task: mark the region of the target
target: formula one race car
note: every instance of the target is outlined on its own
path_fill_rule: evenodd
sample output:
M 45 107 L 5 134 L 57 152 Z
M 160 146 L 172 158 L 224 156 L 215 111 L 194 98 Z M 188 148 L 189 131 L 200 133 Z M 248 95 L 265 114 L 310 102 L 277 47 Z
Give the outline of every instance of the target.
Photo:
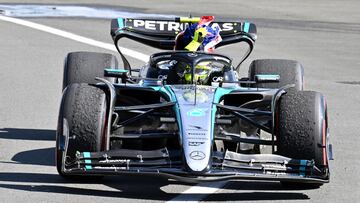
M 297 61 L 272 59 L 255 60 L 250 64 L 248 77 L 240 78 L 238 72 L 239 65 L 251 54 L 256 37 L 256 26 L 250 22 L 215 21 L 213 16 L 205 16 L 200 18 L 144 19 L 118 18 L 111 21 L 111 35 L 123 61 L 123 69 L 118 68 L 117 58 L 111 54 L 87 52 L 77 52 L 69 53 L 65 62 L 62 98 L 58 123 L 56 143 L 57 170 L 63 177 L 98 176 L 124 174 L 152 174 L 182 181 L 209 181 L 235 179 L 243 179 L 277 181 L 290 184 L 295 182 L 313 186 L 329 182 L 329 158 L 331 158 L 331 146 L 328 142 L 329 133 L 326 101 L 322 94 L 314 91 L 303 91 L 303 68 Z M 149 46 L 169 51 L 157 53 L 150 56 L 149 62 L 140 69 L 132 69 L 129 62 L 119 48 L 119 40 L 123 38 L 131 39 Z M 233 66 L 231 58 L 213 52 L 217 47 L 240 42 L 248 43 L 249 49 L 238 66 Z

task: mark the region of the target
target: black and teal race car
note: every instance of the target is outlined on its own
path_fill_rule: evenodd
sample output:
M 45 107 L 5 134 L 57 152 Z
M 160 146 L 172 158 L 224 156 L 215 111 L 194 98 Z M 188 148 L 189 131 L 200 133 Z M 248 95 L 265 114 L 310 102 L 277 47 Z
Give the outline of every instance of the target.
M 210 24 L 220 27 L 222 40 L 216 47 L 237 43 L 247 43 L 249 48 L 238 65 L 232 65 L 232 59 L 225 55 L 195 51 L 173 50 L 177 34 L 193 23 L 198 22 L 200 18 L 144 19 L 118 18 L 111 21 L 111 34 L 124 65 L 119 65 L 115 56 L 105 53 L 83 52 L 73 52 L 68 54 L 65 61 L 62 99 L 59 114 L 56 144 L 56 159 L 58 173 L 65 177 L 114 175 L 129 174 L 152 174 L 182 181 L 209 181 L 235 179 L 242 179 L 305 183 L 313 186 L 329 182 L 329 160 L 331 156 L 331 146 L 328 141 L 329 133 L 326 99 L 321 93 L 303 90 L 304 68 L 295 60 L 266 59 L 254 60 L 250 65 L 248 75 L 244 77 L 239 76 L 239 65 L 250 55 L 257 37 L 255 24 L 241 21 L 215 21 Z M 133 69 L 119 47 L 122 38 L 131 39 L 149 46 L 165 50 L 150 56 L 149 62 L 139 69 Z M 205 63 L 211 66 L 210 79 L 206 84 L 200 84 L 194 79 L 195 69 Z M 181 77 L 185 67 L 190 70 L 192 82 L 184 83 Z

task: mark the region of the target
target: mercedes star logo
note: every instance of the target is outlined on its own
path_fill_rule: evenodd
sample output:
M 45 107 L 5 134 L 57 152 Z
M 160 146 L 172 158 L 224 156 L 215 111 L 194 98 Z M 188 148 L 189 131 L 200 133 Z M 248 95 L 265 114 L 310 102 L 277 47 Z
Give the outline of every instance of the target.
M 203 152 L 199 151 L 192 151 L 190 154 L 190 158 L 194 160 L 203 160 L 205 158 L 205 154 Z

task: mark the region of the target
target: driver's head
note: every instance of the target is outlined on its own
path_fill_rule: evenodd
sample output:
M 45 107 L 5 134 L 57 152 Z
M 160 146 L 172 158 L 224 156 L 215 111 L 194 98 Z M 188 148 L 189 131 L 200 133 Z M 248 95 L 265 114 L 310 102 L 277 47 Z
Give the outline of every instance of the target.
M 197 64 L 195 68 L 193 81 L 196 83 L 203 85 L 207 84 L 210 77 L 211 71 L 211 67 L 209 62 L 202 62 L 202 63 Z M 185 71 L 184 78 L 186 82 L 187 83 L 191 83 L 192 79 L 192 76 L 191 69 L 189 66 Z
M 212 67 L 210 62 L 202 62 L 195 66 L 194 72 L 194 76 L 192 79 L 192 70 L 191 66 L 187 63 L 180 62 L 174 65 L 178 78 L 185 84 L 191 84 L 195 83 L 197 84 L 204 85 L 208 84 L 209 79 L 212 71 Z

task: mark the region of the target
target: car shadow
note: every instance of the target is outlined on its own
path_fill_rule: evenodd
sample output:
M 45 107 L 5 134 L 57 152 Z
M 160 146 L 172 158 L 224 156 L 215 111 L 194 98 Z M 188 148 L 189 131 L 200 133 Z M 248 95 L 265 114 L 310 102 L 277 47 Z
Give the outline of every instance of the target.
M 167 186 L 171 188 L 180 188 L 185 185 L 191 186 L 195 185 L 166 179 L 158 176 L 154 177 L 134 175 L 110 176 L 98 181 L 73 180 L 65 179 L 57 174 L 50 174 L 26 172 L 0 172 L 0 187 L 13 190 L 32 191 L 48 193 L 61 194 L 88 195 L 102 197 L 150 200 L 155 201 L 166 201 L 181 195 L 188 201 L 195 200 L 199 200 L 199 196 L 204 196 L 200 193 L 184 194 L 180 192 L 169 192 L 162 187 Z M 237 192 L 228 193 L 226 190 L 221 190 L 207 197 L 205 201 L 240 201 L 263 200 L 299 200 L 310 199 L 307 195 L 301 192 L 295 190 L 291 191 L 289 189 L 283 188 L 277 183 L 268 183 L 245 181 L 227 183 L 226 189 L 236 190 Z M 34 149 L 17 153 L 12 158 L 11 164 L 27 164 L 49 166 L 54 166 L 54 148 Z M 0 139 L 36 140 L 55 141 L 55 130 L 20 129 L 8 128 L 0 129 Z M 101 185 L 105 185 L 115 190 L 107 190 L 90 188 L 86 188 L 85 184 L 97 184 L 101 188 Z M 85 183 L 84 187 L 78 186 Z
M 56 131 L 55 130 L 41 129 L 29 129 L 9 128 L 1 128 L 0 131 L 0 139 L 7 139 L 26 140 L 35 140 L 41 141 L 39 140 L 48 141 L 55 141 L 55 135 Z
M 51 166 L 55 166 L 55 146 L 50 148 L 37 149 L 26 151 L 20 152 L 14 155 L 11 160 L 17 162 L 15 163 L 24 164 L 38 165 Z
M 164 192 L 161 187 L 171 184 L 169 180 L 162 178 L 130 176 L 112 176 L 106 177 L 100 180 L 95 180 L 91 179 L 87 181 L 85 179 L 81 180 L 76 180 L 66 179 L 56 174 L 26 173 L 0 173 L 0 188 L 36 192 L 40 192 L 60 194 L 88 195 L 102 197 L 137 199 L 152 200 L 168 200 L 179 194 L 168 193 Z M 115 191 L 113 190 L 93 189 L 85 188 L 88 184 L 98 184 L 101 188 L 101 184 L 116 188 Z M 84 184 L 83 188 L 78 184 Z M 6 184 L 2 183 L 3 180 Z
M 0 139 L 28 140 L 35 141 L 55 141 L 55 136 L 56 130 L 38 129 L 31 129 L 9 128 L 0 128 Z M 11 160 L 16 162 L 7 162 L 10 164 L 24 164 L 41 165 L 52 166 L 55 164 L 54 157 L 54 153 L 55 147 L 52 148 L 34 149 L 20 152 L 14 155 Z M 6 163 L 3 160 L 2 163 Z M 55 142 L 54 145 L 55 146 Z
M 101 197 L 105 197 L 148 200 L 159 201 L 167 201 L 180 195 L 188 201 L 199 200 L 199 196 L 205 195 L 201 193 L 184 194 L 175 192 L 168 193 L 161 188 L 164 186 L 176 187 L 176 185 L 185 185 L 183 183 L 159 177 L 139 176 L 140 175 L 130 176 L 112 176 L 106 177 L 102 180 L 92 181 L 68 180 L 63 178 L 56 174 L 26 173 L 0 173 L 0 181 L 6 182 L 6 184 L 0 183 L 1 188 L 26 191 L 31 191 L 60 194 L 89 195 Z M 310 199 L 307 195 L 296 191 L 282 191 L 281 187 L 275 183 L 266 183 L 258 182 L 254 183 L 241 181 L 236 193 L 219 192 L 212 194 L 205 199 L 207 201 L 240 201 L 263 200 L 303 200 Z M 112 190 L 106 191 L 105 190 L 89 189 L 79 186 L 79 184 L 102 184 L 117 190 L 117 191 Z M 191 186 L 195 184 L 185 184 Z

